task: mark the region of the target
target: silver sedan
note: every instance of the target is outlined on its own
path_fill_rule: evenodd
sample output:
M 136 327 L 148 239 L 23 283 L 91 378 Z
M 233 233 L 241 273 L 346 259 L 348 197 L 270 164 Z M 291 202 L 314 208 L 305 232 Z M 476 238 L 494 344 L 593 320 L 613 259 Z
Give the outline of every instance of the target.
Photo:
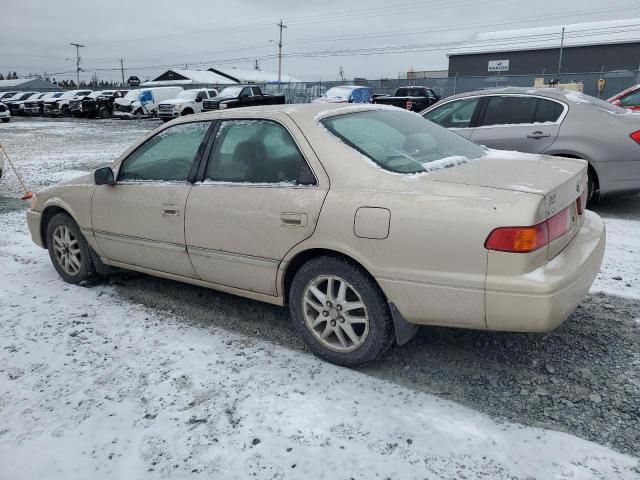
M 615 194 L 640 192 L 640 115 L 618 107 L 604 101 L 576 92 L 558 89 L 502 88 L 465 93 L 447 98 L 422 112 L 425 118 L 453 130 L 476 143 L 497 149 L 584 159 L 589 162 L 589 199 L 598 191 L 601 196 Z

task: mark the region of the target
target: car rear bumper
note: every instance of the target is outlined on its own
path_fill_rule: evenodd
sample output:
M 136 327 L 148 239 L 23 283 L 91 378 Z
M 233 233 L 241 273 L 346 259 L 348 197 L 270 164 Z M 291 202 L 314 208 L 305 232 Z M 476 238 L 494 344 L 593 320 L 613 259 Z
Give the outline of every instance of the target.
M 41 221 L 42 213 L 32 210 L 28 210 L 26 215 L 27 223 L 33 242 L 39 246 L 45 248 L 41 233 Z
M 543 332 L 555 329 L 572 313 L 584 298 L 600 270 L 606 243 L 606 231 L 604 223 L 598 215 L 586 210 L 583 225 L 579 233 L 565 249 L 545 265 L 517 278 L 491 274 L 491 255 L 515 255 L 498 252 L 490 252 L 489 261 L 489 271 L 486 282 L 486 318 L 487 328 L 491 330 L 533 332 Z

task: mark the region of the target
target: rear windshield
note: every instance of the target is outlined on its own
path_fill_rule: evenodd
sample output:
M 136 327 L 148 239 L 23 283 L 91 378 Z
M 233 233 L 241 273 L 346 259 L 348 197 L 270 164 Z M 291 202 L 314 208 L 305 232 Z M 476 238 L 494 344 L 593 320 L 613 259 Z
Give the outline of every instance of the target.
M 606 101 L 581 93 L 573 91 L 567 91 L 565 94 L 566 99 L 570 102 L 575 103 L 579 103 L 590 104 L 599 108 L 615 114 L 628 114 L 629 112 L 625 109 L 612 104 Z
M 396 91 L 397 96 L 416 96 L 414 97 L 426 96 L 426 90 L 423 88 L 415 88 L 403 87 L 405 88 L 400 88 Z
M 401 110 L 371 110 L 373 111 L 356 112 L 327 118 L 321 121 L 322 125 L 344 142 L 385 169 L 397 173 L 417 173 L 455 166 L 483 156 L 486 152 L 483 148 L 448 130 L 424 119 L 418 115 Z

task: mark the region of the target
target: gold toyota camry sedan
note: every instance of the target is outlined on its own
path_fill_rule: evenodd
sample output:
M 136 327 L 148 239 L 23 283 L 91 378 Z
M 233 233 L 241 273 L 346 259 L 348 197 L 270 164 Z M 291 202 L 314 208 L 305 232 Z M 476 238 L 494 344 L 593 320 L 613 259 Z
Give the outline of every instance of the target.
M 334 364 L 355 365 L 378 358 L 394 342 L 408 342 L 420 324 L 490 330 L 540 332 L 557 328 L 581 302 L 599 271 L 605 246 L 605 227 L 598 215 L 586 210 L 587 162 L 579 160 L 488 150 L 413 113 L 391 107 L 310 105 L 260 107 L 194 115 L 167 123 L 127 150 L 113 165 L 37 194 L 26 217 L 34 242 L 48 250 L 53 264 L 63 280 L 75 284 L 116 267 L 194 284 L 290 308 L 294 326 L 313 352 Z

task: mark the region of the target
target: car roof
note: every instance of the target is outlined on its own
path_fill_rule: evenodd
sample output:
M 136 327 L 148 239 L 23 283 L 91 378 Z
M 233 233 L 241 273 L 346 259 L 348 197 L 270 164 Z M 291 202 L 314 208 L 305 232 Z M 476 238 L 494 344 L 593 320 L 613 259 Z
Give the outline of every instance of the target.
M 396 111 L 401 110 L 396 107 L 374 104 L 342 104 L 320 103 L 310 103 L 306 104 L 292 104 L 270 105 L 250 107 L 246 107 L 235 109 L 219 110 L 201 113 L 177 118 L 174 122 L 186 123 L 197 118 L 199 121 L 212 119 L 213 120 L 223 117 L 233 118 L 252 117 L 259 118 L 261 113 L 268 117 L 281 115 L 290 117 L 303 122 L 313 121 L 335 115 L 363 111 L 390 110 Z
M 471 96 L 484 96 L 506 94 L 533 95 L 559 99 L 557 100 L 565 100 L 568 95 L 584 95 L 580 93 L 570 90 L 555 88 L 516 87 L 504 87 L 502 88 L 491 88 L 462 93 L 448 97 L 444 100 L 448 101 L 453 99 L 470 97 Z

